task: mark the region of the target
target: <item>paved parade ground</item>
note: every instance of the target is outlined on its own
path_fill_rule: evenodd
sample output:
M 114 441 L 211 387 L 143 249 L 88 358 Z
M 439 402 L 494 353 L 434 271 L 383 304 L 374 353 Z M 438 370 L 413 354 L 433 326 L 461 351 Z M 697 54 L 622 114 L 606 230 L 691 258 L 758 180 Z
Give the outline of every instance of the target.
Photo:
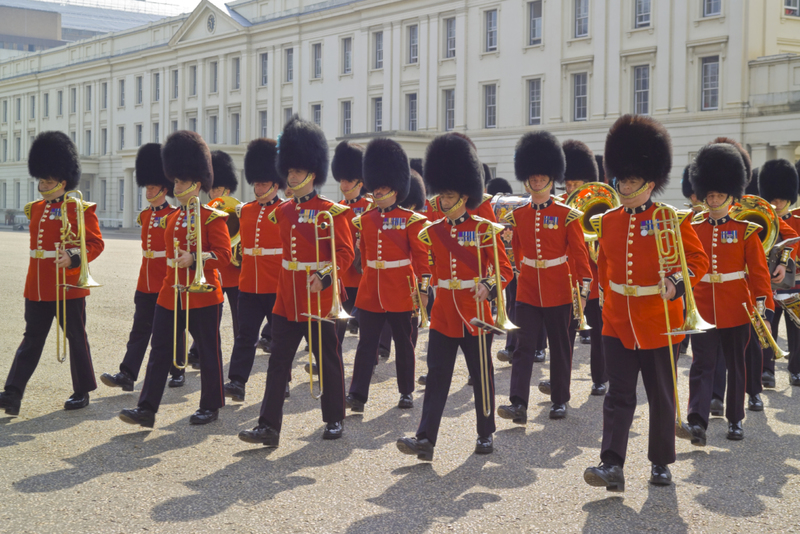
M 125 424 L 116 417 L 121 409 L 135 407 L 144 374 L 143 368 L 133 394 L 106 387 L 98 380 L 102 372 L 117 372 L 132 321 L 134 292 L 141 257 L 138 234 L 107 234 L 105 252 L 91 265 L 93 277 L 102 285 L 87 300 L 88 332 L 98 385 L 86 409 L 66 413 L 61 407 L 72 392 L 69 365 L 56 362 L 53 329 L 38 369 L 29 384 L 19 417 L 0 416 L 0 532 L 354 532 L 363 533 L 406 532 L 800 532 L 800 388 L 789 386 L 785 360 L 777 363 L 777 389 L 764 391 L 764 412 L 746 412 L 743 442 L 725 440 L 727 425 L 721 417 L 710 420 L 707 448 L 678 441 L 678 462 L 671 466 L 675 485 L 656 488 L 648 484 L 646 396 L 640 384 L 637 415 L 631 431 L 624 494 L 611 493 L 584 484 L 583 469 L 599 462 L 603 398 L 590 397 L 589 345 L 575 344 L 572 395 L 566 420 L 548 420 L 550 401 L 535 388 L 540 379 L 548 377 L 550 361 L 535 365 L 528 425 L 523 427 L 498 418 L 494 455 L 474 456 L 475 414 L 463 358 L 459 359 L 432 464 L 398 452 L 396 438 L 413 435 L 420 418 L 423 391 L 417 390 L 412 410 L 399 410 L 393 356 L 377 368 L 365 413 L 346 417 L 343 439 L 323 442 L 319 402 L 312 399 L 303 365 L 308 353 L 299 352 L 292 372 L 291 398 L 287 400 L 280 448 L 272 450 L 239 441 L 237 432 L 256 426 L 269 358 L 259 351 L 244 403 L 230 403 L 220 411 L 219 421 L 203 426 L 190 426 L 187 419 L 199 407 L 199 372 L 189 370 L 183 389 L 167 389 L 153 430 Z M 0 231 L 0 310 L 0 373 L 4 380 L 23 333 L 23 285 L 28 263 L 28 232 Z M 496 361 L 497 404 L 507 404 L 511 365 Z M 221 335 L 226 375 L 233 339 L 227 301 Z M 348 386 L 358 338 L 348 335 L 344 345 L 345 380 Z M 679 361 L 681 406 L 687 406 L 689 356 Z M 427 331 L 420 333 L 417 374 L 426 372 Z M 503 345 L 495 339 L 494 352 Z

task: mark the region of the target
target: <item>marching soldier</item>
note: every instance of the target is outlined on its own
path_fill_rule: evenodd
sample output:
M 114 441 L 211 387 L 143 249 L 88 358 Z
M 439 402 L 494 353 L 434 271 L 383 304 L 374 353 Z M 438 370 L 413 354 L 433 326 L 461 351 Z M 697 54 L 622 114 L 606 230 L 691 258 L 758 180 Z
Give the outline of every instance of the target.
M 363 157 L 363 176 L 366 189 L 374 195 L 374 207 L 351 220 L 360 234 L 361 259 L 363 271 L 356 303 L 360 316 L 360 335 L 354 363 L 352 380 L 346 401 L 352 412 L 362 412 L 368 399 L 369 387 L 380 337 L 385 324 L 389 324 L 395 344 L 398 388 L 400 392 L 399 408 L 413 408 L 415 352 L 412 322 L 412 312 L 415 306 L 411 293 L 418 289 L 422 306 L 427 305 L 427 291 L 430 280 L 427 247 L 417 236 L 425 227 L 426 218 L 408 209 L 398 206 L 398 202 L 409 194 L 411 178 L 407 157 L 401 146 L 393 140 L 380 138 L 370 142 Z
M 315 218 L 319 212 L 328 211 L 333 216 L 335 236 L 334 244 L 337 267 L 341 272 L 348 269 L 354 257 L 351 233 L 347 219 L 341 216 L 350 208 L 335 203 L 318 195 L 316 189 L 326 182 L 328 167 L 328 144 L 320 127 L 295 115 L 285 126 L 280 138 L 276 163 L 277 172 L 286 179 L 293 199 L 281 204 L 268 215 L 281 237 L 282 259 L 272 323 L 272 347 L 267 376 L 265 392 L 257 427 L 239 433 L 239 438 L 249 443 L 259 443 L 273 448 L 278 446 L 282 424 L 285 387 L 291 374 L 291 365 L 301 340 L 309 331 L 309 314 L 328 313 L 333 304 L 334 279 L 330 241 L 319 243 L 319 258 L 316 253 Z M 323 392 L 321 398 L 323 420 L 326 424 L 322 439 L 339 439 L 342 435 L 345 412 L 343 363 L 335 325 L 330 322 L 322 321 L 322 335 L 318 336 L 318 325 L 314 324 L 309 342 L 322 369 Z M 330 228 L 319 228 L 319 237 L 330 237 Z
M 486 323 L 492 324 L 490 307 L 487 299 L 496 297 L 503 288 L 496 286 L 494 278 L 487 277 L 488 266 L 493 264 L 492 248 L 478 245 L 491 244 L 489 235 L 481 239 L 475 234 L 478 224 L 487 220 L 467 213 L 468 208 L 475 209 L 483 197 L 482 170 L 475 149 L 465 136 L 448 133 L 435 138 L 427 147 L 424 175 L 428 186 L 436 193 L 446 218 L 438 220 L 420 233 L 419 238 L 431 248 L 439 294 L 432 312 L 427 356 L 428 372 L 421 421 L 415 437 L 398 438 L 397 447 L 402 452 L 431 462 L 452 378 L 457 351 L 461 347 L 471 376 L 479 378 L 473 386 L 476 409 L 478 438 L 474 452 L 481 454 L 493 452 L 494 414 L 494 384 L 491 351 L 491 334 L 486 335 L 486 354 L 480 352 L 480 330 L 469 321 L 482 314 Z M 505 285 L 513 276 L 500 236 L 496 236 L 500 275 Z M 503 231 L 498 225 L 496 232 Z M 482 376 L 481 366 L 486 374 Z
M 125 355 L 116 374 L 104 373 L 100 377 L 102 382 L 109 387 L 121 387 L 123 391 L 133 391 L 153 330 L 153 321 L 158 298 L 167 270 L 165 234 L 166 230 L 166 218 L 178 209 L 168 203 L 166 196 L 172 197 L 174 184 L 165 177 L 161 157 L 161 145 L 157 143 L 147 143 L 138 150 L 135 164 L 137 185 L 145 189 L 145 196 L 150 206 L 142 211 L 137 218 L 137 224 L 141 225 L 142 261 L 134 301 L 135 308 L 134 317 Z M 180 387 L 184 385 L 184 370 L 173 366 L 170 370 L 169 387 Z M 183 358 L 185 339 L 182 335 L 178 339 L 178 352 Z
M 226 396 L 238 402 L 244 401 L 246 385 L 253 367 L 260 326 L 265 318 L 271 327 L 272 321 L 272 311 L 275 304 L 279 273 L 281 268 L 282 246 L 281 238 L 268 217 L 281 203 L 277 194 L 286 187 L 286 180 L 274 169 L 277 153 L 276 140 L 262 138 L 251 141 L 248 146 L 244 161 L 245 177 L 248 183 L 253 186 L 256 199 L 237 208 L 240 225 L 242 260 L 238 300 L 239 316 L 239 333 L 236 337 L 232 353 L 228 376 L 230 380 L 224 387 Z
M 538 131 L 523 135 L 515 150 L 515 175 L 531 195 L 531 202 L 508 213 L 504 218 L 514 229 L 512 241 L 515 263 L 519 273 L 516 300 L 516 321 L 521 328 L 516 332 L 519 342 L 512 358 L 512 369 L 510 391 L 510 405 L 498 407 L 498 415 L 519 424 L 526 424 L 534 350 L 539 343 L 545 324 L 551 355 L 551 380 L 540 383 L 539 390 L 551 396 L 550 420 L 565 418 L 570 394 L 573 338 L 569 338 L 569 327 L 573 317 L 573 287 L 569 278 L 581 285 L 581 298 L 584 302 L 589 293 L 592 280 L 582 229 L 579 220 L 581 213 L 554 200 L 550 192 L 555 183 L 563 183 L 565 175 L 565 157 L 560 142 L 550 132 Z M 568 260 L 574 263 L 576 272 L 572 272 Z
M 82 259 L 79 245 L 74 240 L 64 241 L 62 231 L 62 210 L 66 209 L 73 236 L 78 229 L 77 202 L 65 202 L 65 193 L 75 189 L 79 183 L 81 171 L 77 149 L 66 134 L 56 131 L 47 131 L 39 134 L 32 144 L 28 159 L 28 169 L 31 176 L 38 181 L 38 191 L 44 199 L 25 204 L 25 213 L 30 222 L 30 259 L 24 292 L 26 326 L 22 343 L 17 350 L 0 399 L 0 407 L 9 415 L 18 415 L 27 384 L 38 364 L 53 320 L 57 313 L 56 300 L 60 300 L 61 327 L 65 329 L 68 342 L 73 393 L 63 406 L 67 411 L 86 407 L 89 403 L 89 392 L 97 389 L 86 331 L 86 310 L 85 299 L 90 290 L 70 287 L 66 291 L 56 284 L 57 270 L 66 274 L 65 285 L 75 286 L 78 281 Z M 103 250 L 104 245 L 93 203 L 82 202 L 86 246 L 85 255 L 88 263 L 97 258 Z
M 676 327 L 683 323 L 682 297 L 687 283 L 695 283 L 706 273 L 709 264 L 700 242 L 691 226 L 689 213 L 679 213 L 681 240 L 691 280 L 683 280 L 680 271 L 667 271 L 662 284 L 653 216 L 658 205 L 652 202 L 651 195 L 660 193 L 666 188 L 672 163 L 670 135 L 659 122 L 647 116 L 623 115 L 611 127 L 606 140 L 604 160 L 607 177 L 615 179 L 622 206 L 591 218 L 599 239 L 598 273 L 603 304 L 603 337 L 609 386 L 603 408 L 603 436 L 599 466 L 586 469 L 584 479 L 589 485 L 605 487 L 610 491 L 624 491 L 624 467 L 629 433 L 636 408 L 636 387 L 640 372 L 647 393 L 649 405 L 649 458 L 652 463 L 650 484 L 671 485 L 671 474 L 667 465 L 675 462 L 675 402 L 672 364 L 669 350 L 670 336 L 676 352 L 683 335 L 667 336 L 664 300 L 666 300 L 670 324 Z
M 190 424 L 197 425 L 210 423 L 218 418 L 218 411 L 224 404 L 221 350 L 219 330 L 220 306 L 224 298 L 216 269 L 228 264 L 231 257 L 230 237 L 225 220 L 227 214 L 204 205 L 199 208 L 200 220 L 196 220 L 194 210 L 188 210 L 190 200 L 199 196 L 201 191 L 209 192 L 213 183 L 213 171 L 211 154 L 206 144 L 196 132 L 178 131 L 168 137 L 161 151 L 164 174 L 174 185 L 175 198 L 181 203 L 181 209 L 167 216 L 165 238 L 167 257 L 167 267 L 154 314 L 150 353 L 142 391 L 136 408 L 122 410 L 119 416 L 123 422 L 152 428 L 163 394 L 166 378 L 173 361 L 175 348 L 174 340 L 181 337 L 187 328 L 196 343 L 200 359 L 201 379 L 201 393 L 199 409 L 190 417 Z M 206 283 L 214 288 L 209 292 L 190 293 L 182 290 L 176 299 L 176 272 L 179 286 L 189 287 L 196 275 L 195 269 L 198 264 L 202 267 Z M 193 230 L 200 238 L 188 234 Z M 201 241 L 203 250 L 196 250 Z

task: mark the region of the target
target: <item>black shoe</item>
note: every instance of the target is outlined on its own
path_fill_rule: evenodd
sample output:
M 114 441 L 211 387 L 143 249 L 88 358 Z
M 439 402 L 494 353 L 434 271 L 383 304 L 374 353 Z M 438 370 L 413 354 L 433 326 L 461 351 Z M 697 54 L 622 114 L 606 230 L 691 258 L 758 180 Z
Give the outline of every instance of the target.
M 363 413 L 364 411 L 365 403 L 355 398 L 350 394 L 348 394 L 345 399 L 347 407 L 353 412 L 358 413 Z
M 419 439 L 415 437 L 410 438 L 401 438 L 397 440 L 396 445 L 399 451 L 405 454 L 416 455 L 418 459 L 426 461 L 433 461 L 434 446 L 427 438 Z
M 405 394 L 400 396 L 400 399 L 398 403 L 398 408 L 403 409 L 408 409 L 413 408 L 413 399 L 411 394 Z
M 123 421 L 130 424 L 134 424 L 149 428 L 153 428 L 155 419 L 155 412 L 146 409 L 138 408 L 130 409 L 122 410 L 119 415 L 119 418 Z
M 651 469 L 650 484 L 658 486 L 667 486 L 672 484 L 672 476 L 668 466 L 652 464 Z
M 478 437 L 475 448 L 475 454 L 489 454 L 493 452 L 493 438 L 491 435 L 487 437 Z
M 692 445 L 702 446 L 706 446 L 707 440 L 706 431 L 701 424 L 694 423 L 688 422 L 685 426 L 689 433 L 688 439 L 690 439 Z
M 607 491 L 618 492 L 623 492 L 625 488 L 625 484 L 623 468 L 619 466 L 602 463 L 599 466 L 587 468 L 584 473 L 584 479 L 587 484 L 597 487 L 605 487 Z
M 245 398 L 245 384 L 235 380 L 231 380 L 231 381 L 225 384 L 223 388 L 225 397 L 231 398 L 234 401 L 243 402 Z
M 315 362 L 312 367 L 313 369 L 313 375 L 315 376 L 319 376 L 319 370 L 318 366 Z M 309 374 L 309 365 L 307 362 L 304 367 L 305 372 Z
M 198 409 L 189 419 L 190 424 L 195 425 L 202 425 L 210 423 L 217 420 L 218 416 L 219 410 Z
M 543 380 L 538 383 L 538 388 L 540 392 L 547 395 L 551 395 L 551 382 L 548 380 Z
M 12 392 L 4 391 L 0 395 L 0 409 L 4 409 L 7 415 L 18 415 L 20 410 L 21 402 L 21 396 Z
M 534 352 L 533 361 L 536 363 L 540 363 L 545 361 L 545 350 L 537 350 Z
M 290 386 L 288 382 L 287 382 L 285 390 L 285 393 L 284 398 L 290 398 Z
M 734 423 L 729 422 L 728 426 L 727 439 L 732 440 L 743 440 L 743 431 L 742 422 L 741 421 Z
M 188 352 L 187 365 L 190 365 L 192 369 L 200 369 L 200 361 L 198 352 L 194 349 L 190 349 Z
M 604 396 L 607 392 L 607 386 L 603 383 L 592 383 L 591 394 L 593 396 Z
M 89 405 L 89 394 L 85 393 L 81 394 L 75 393 L 65 402 L 64 407 L 65 410 L 74 410 L 81 409 Z
M 268 339 L 264 337 L 260 337 L 257 343 L 256 348 L 259 349 L 268 354 L 270 354 L 271 350 L 270 349 L 271 344 L 271 340 Z
M 503 362 L 507 362 L 511 361 L 511 354 L 509 350 L 505 349 L 502 349 L 498 351 L 497 356 L 497 360 Z
M 790 385 L 795 386 L 800 386 L 800 373 L 794 373 L 790 375 Z
M 279 445 L 279 432 L 268 425 L 258 426 L 251 430 L 241 431 L 238 435 L 239 439 L 248 443 L 261 444 L 270 448 L 277 448 Z
M 764 407 L 763 402 L 759 394 L 754 395 L 750 395 L 748 401 L 748 409 L 751 411 L 763 411 Z
M 417 383 L 420 385 L 424 386 L 426 385 L 427 375 L 420 375 L 417 380 Z
M 352 318 L 348 321 L 347 328 L 348 332 L 352 335 L 358 335 L 359 331 L 359 325 L 358 321 L 354 318 Z
M 775 377 L 773 372 L 768 370 L 764 370 L 761 377 L 762 383 L 763 388 L 775 388 L 776 384 Z
M 504 419 L 511 419 L 513 423 L 522 424 L 526 424 L 527 420 L 527 408 L 520 404 L 513 404 L 515 405 L 499 406 L 497 409 L 497 415 Z
M 472 386 L 474 385 L 474 381 L 472 376 L 468 376 L 467 383 L 468 386 Z
M 389 358 L 390 356 L 390 349 L 385 348 L 381 346 L 378 350 L 378 355 L 379 357 L 384 359 L 385 360 Z
M 101 382 L 110 387 L 121 387 L 123 391 L 130 392 L 134 391 L 134 380 L 126 372 L 122 371 L 113 375 L 108 373 L 103 373 L 100 377 Z
M 583 336 L 585 335 L 581 335 L 580 338 L 580 343 L 584 345 L 592 344 L 591 343 L 591 339 L 589 335 Z
M 328 440 L 333 440 L 341 438 L 343 434 L 343 424 L 342 420 L 337 422 L 327 423 L 321 439 Z
M 567 409 L 566 404 L 553 404 L 550 409 L 549 416 L 550 419 L 562 419 L 566 417 Z
M 711 416 L 720 417 L 724 416 L 724 404 L 722 400 L 715 397 L 711 399 L 710 412 Z
M 181 374 L 182 375 L 172 376 L 168 383 L 168 387 L 172 388 L 183 387 L 185 384 L 185 375 Z

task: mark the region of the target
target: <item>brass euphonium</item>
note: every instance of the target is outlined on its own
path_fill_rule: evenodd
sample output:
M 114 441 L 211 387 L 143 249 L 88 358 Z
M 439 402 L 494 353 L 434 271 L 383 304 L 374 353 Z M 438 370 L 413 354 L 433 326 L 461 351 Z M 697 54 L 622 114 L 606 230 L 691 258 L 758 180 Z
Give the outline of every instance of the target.
M 583 230 L 585 241 L 590 244 L 589 250 L 592 261 L 597 262 L 597 234 L 590 222 L 591 217 L 603 213 L 620 205 L 619 197 L 616 191 L 609 185 L 599 182 L 589 182 L 574 190 L 567 198 L 564 204 L 583 213 L 579 220 L 581 226 Z
M 229 215 L 225 220 L 229 233 L 232 251 L 231 264 L 236 267 L 241 266 L 241 250 L 240 243 L 241 239 L 240 234 L 240 221 L 237 215 L 237 206 L 244 204 L 233 196 L 223 196 L 211 200 L 207 205 L 213 208 L 224 212 Z
M 780 219 L 772 205 L 763 198 L 753 195 L 744 195 L 739 201 L 733 204 L 729 212 L 730 217 L 736 220 L 754 223 L 760 226 L 759 236 L 765 253 L 768 254 L 777 241 L 780 231 Z

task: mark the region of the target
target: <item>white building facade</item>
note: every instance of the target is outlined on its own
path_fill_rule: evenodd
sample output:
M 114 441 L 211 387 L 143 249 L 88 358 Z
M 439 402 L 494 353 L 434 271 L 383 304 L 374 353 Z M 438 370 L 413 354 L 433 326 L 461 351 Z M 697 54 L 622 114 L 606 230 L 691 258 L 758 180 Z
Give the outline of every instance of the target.
M 27 152 L 37 132 L 61 129 L 74 139 L 82 156 L 82 191 L 98 205 L 98 214 L 105 227 L 132 227 L 143 201 L 132 174 L 138 145 L 163 141 L 170 132 L 186 128 L 199 132 L 212 148 L 228 151 L 241 170 L 247 142 L 258 137 L 277 137 L 287 117 L 294 112 L 321 125 L 332 149 L 342 139 L 366 142 L 374 136 L 391 136 L 403 144 L 410 157 L 422 157 L 429 139 L 447 130 L 463 131 L 474 140 L 481 158 L 499 176 L 513 179 L 513 153 L 516 140 L 529 129 L 546 128 L 563 140 L 576 137 L 601 154 L 607 129 L 622 114 L 635 112 L 653 115 L 667 126 L 673 138 L 673 179 L 664 201 L 681 204 L 679 177 L 699 147 L 720 134 L 742 141 L 757 166 L 776 156 L 796 161 L 800 153 L 800 0 L 494 0 L 239 0 L 228 5 L 228 14 L 203 0 L 191 14 L 159 20 L 147 25 L 0 62 L 0 210 L 17 210 L 38 196 L 27 171 Z M 254 198 L 242 178 L 238 199 Z M 332 179 L 323 191 L 332 198 L 340 198 Z

